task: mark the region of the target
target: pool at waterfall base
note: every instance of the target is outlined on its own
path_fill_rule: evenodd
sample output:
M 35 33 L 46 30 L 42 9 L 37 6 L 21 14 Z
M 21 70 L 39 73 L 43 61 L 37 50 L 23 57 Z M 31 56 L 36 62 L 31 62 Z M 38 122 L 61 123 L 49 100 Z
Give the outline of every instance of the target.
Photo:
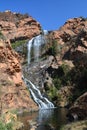
M 18 119 L 22 122 L 24 123 L 25 127 L 25 129 L 23 130 L 33 130 L 31 129 L 36 130 L 60 130 L 60 129 L 63 125 L 68 123 L 68 120 L 66 116 L 67 114 L 67 109 L 65 108 L 54 108 L 50 109 L 42 109 L 36 112 L 23 113 L 23 114 L 18 115 Z

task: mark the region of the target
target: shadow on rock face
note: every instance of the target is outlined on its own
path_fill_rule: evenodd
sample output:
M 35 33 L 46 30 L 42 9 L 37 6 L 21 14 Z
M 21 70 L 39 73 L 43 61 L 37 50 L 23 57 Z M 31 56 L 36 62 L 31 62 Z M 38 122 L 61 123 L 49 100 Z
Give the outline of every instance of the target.
M 39 125 L 36 130 L 56 130 L 53 128 L 54 127 L 48 124 L 44 124 L 46 125 Z

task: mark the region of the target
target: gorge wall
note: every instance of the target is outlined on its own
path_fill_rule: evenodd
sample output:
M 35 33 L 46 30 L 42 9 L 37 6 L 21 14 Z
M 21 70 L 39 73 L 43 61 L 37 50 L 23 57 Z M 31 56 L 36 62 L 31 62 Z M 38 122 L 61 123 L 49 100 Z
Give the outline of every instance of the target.
M 14 51 L 13 50 L 11 47 L 11 45 L 9 41 L 4 41 L 0 40 L 0 110 L 1 112 L 5 112 L 6 110 L 10 110 L 12 109 L 17 110 L 15 109 L 22 110 L 29 110 L 29 111 L 33 110 L 37 110 L 38 108 L 36 104 L 34 103 L 30 97 L 30 95 L 26 87 L 21 78 L 22 76 L 21 70 L 20 59 L 19 55 Z
M 17 13 L 13 13 L 10 11 L 4 11 L 6 12 L 1 12 L 0 15 L 0 32 L 4 35 L 6 39 L 10 39 L 11 42 L 12 40 L 12 42 L 17 40 L 30 39 L 35 36 L 39 34 L 40 34 L 41 30 L 41 26 L 40 25 L 37 21 L 27 14 L 21 15 L 23 14 Z
M 21 78 L 22 78 L 21 61 L 21 57 L 13 50 L 11 46 L 11 42 L 18 40 L 18 41 L 20 40 L 29 39 L 36 35 L 40 34 L 41 30 L 41 27 L 39 23 L 34 20 L 31 16 L 26 15 L 22 15 L 18 13 L 12 13 L 11 11 L 7 11 L 5 12 L 1 12 L 0 15 L 0 112 L 5 112 L 5 111 L 10 109 L 27 110 L 31 111 L 33 110 L 37 110 L 38 108 L 38 107 L 33 101 L 30 96 L 29 92 L 26 87 Z
M 63 107 L 65 106 L 70 107 L 72 104 L 72 106 L 69 110 L 70 114 L 74 116 L 75 113 L 79 119 L 82 119 L 86 117 L 87 115 L 86 99 L 87 93 L 87 69 L 87 26 L 87 19 L 85 18 L 79 17 L 81 18 L 74 18 L 69 20 L 58 30 L 50 32 L 49 36 L 50 45 L 48 51 L 48 53 L 54 57 L 51 63 L 47 69 L 47 70 L 49 77 L 53 82 L 53 84 L 46 80 L 45 87 L 45 88 L 48 93 L 48 95 L 50 95 L 50 91 L 53 91 L 54 96 L 51 95 L 51 98 L 53 98 L 55 104 L 56 104 Z M 51 89 L 50 86 L 54 86 L 58 89 Z M 75 99 L 77 101 L 74 103 Z

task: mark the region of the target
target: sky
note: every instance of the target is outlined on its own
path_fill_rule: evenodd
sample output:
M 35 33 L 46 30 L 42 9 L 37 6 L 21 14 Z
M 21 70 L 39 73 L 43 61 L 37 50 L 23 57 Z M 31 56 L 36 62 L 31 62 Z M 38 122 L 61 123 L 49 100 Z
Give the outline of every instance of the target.
M 56 30 L 60 28 L 58 27 L 61 27 L 68 19 L 82 16 L 83 17 L 87 17 L 87 0 L 1 0 L 0 3 L 0 12 L 4 12 L 6 10 L 11 10 L 12 12 L 23 13 L 23 14 L 27 13 L 39 22 L 44 30 Z

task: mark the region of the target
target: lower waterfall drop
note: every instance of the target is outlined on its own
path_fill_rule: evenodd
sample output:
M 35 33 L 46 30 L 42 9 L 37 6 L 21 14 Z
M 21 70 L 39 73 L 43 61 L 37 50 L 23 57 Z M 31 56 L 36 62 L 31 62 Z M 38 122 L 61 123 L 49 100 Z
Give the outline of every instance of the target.
M 42 96 L 40 90 L 37 88 L 36 87 L 32 82 L 22 76 L 22 78 L 29 89 L 30 92 L 33 99 L 38 105 L 40 109 L 45 109 L 54 108 L 54 104 L 47 99 L 46 97 Z

